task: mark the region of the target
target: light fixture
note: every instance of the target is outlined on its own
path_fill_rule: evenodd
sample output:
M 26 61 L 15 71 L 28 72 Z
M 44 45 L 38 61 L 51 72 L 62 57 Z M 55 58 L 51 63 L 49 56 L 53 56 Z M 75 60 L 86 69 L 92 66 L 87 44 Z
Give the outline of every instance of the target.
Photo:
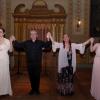
M 78 18 L 76 26 L 77 30 L 77 32 L 79 32 L 81 28 L 82 21 L 79 19 Z
M 77 23 L 77 28 L 80 28 L 82 22 L 80 21 L 82 20 L 78 20 Z

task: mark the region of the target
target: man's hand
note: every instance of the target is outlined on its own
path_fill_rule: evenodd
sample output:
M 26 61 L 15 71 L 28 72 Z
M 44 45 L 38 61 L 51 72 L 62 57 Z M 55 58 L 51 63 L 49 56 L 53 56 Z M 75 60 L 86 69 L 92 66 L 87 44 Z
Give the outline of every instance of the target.
M 46 36 L 49 41 L 51 37 L 51 33 L 49 31 Z
M 16 40 L 15 36 L 13 35 L 11 35 L 10 38 L 10 42 L 12 42 Z

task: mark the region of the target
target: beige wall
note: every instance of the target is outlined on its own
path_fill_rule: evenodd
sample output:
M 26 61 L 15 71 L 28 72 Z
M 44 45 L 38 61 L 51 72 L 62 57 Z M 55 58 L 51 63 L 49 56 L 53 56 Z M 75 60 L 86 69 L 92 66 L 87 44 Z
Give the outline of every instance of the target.
M 79 42 L 81 42 L 88 38 L 89 34 L 89 3 L 90 5 L 89 0 L 44 0 L 47 2 L 49 10 L 50 9 L 55 9 L 55 11 L 57 10 L 54 6 L 55 4 L 59 4 L 63 6 L 65 9 L 67 15 L 66 24 L 65 33 L 68 33 L 71 37 L 72 41 Z M 12 14 L 17 5 L 21 4 L 21 3 L 26 5 L 26 8 L 30 9 L 32 6 L 33 1 L 36 1 L 34 0 L 1 0 L 2 2 L 2 4 L 0 3 L 2 6 L 2 13 L 1 20 L 2 18 L 1 23 L 2 21 L 3 25 L 6 29 L 8 34 L 13 34 L 14 30 L 14 26 L 13 21 L 14 23 L 13 19 Z M 82 20 L 81 28 L 79 32 L 76 32 L 77 14 L 78 15 L 79 15 L 81 22 Z M 78 14 L 77 8 L 78 9 L 80 9 L 80 13 Z M 78 4 L 78 3 L 80 3 L 79 7 Z

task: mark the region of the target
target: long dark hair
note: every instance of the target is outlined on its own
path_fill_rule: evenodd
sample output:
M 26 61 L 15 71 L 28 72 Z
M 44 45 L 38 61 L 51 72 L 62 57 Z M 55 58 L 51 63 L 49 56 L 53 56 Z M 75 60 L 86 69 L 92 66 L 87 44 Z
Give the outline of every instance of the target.
M 69 51 L 67 53 L 68 62 L 69 66 L 72 66 L 72 51 L 71 46 L 71 42 L 70 37 L 68 42 L 69 44 Z M 63 39 L 63 46 L 65 49 L 65 41 Z M 69 37 L 69 36 L 68 35 L 68 37 Z
M 69 51 L 71 51 L 71 41 L 70 38 L 69 38 Z M 63 47 L 65 48 L 65 41 L 63 40 Z M 69 37 L 69 36 L 68 36 Z
M 3 31 L 3 35 L 5 33 L 5 29 L 2 27 L 0 27 L 0 29 Z
M 0 28 L 3 32 L 3 37 L 5 37 L 5 29 L 1 26 Z

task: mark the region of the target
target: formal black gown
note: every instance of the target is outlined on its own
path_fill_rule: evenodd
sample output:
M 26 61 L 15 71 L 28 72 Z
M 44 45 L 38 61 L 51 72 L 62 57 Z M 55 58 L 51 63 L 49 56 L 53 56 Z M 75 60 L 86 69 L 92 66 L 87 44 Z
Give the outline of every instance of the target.
M 13 44 L 14 49 L 18 51 L 19 50 L 23 50 L 27 53 L 26 54 L 28 65 L 28 67 L 27 67 L 29 75 L 31 86 L 33 92 L 37 92 L 38 94 L 39 90 L 40 78 L 41 69 L 42 61 L 42 55 L 43 49 L 50 48 L 52 47 L 51 41 L 46 42 L 40 41 L 42 40 L 37 40 L 33 42 L 32 40 L 28 40 L 23 42 L 14 41 Z
M 72 53 L 71 52 L 72 51 L 68 52 L 66 56 L 67 56 L 68 60 L 68 65 L 70 66 L 66 66 L 61 69 L 61 73 L 58 73 L 57 80 L 57 90 L 60 95 L 64 96 L 68 95 L 72 95 L 74 92 L 73 79 L 73 75 L 74 77 L 73 73 L 72 60 Z

